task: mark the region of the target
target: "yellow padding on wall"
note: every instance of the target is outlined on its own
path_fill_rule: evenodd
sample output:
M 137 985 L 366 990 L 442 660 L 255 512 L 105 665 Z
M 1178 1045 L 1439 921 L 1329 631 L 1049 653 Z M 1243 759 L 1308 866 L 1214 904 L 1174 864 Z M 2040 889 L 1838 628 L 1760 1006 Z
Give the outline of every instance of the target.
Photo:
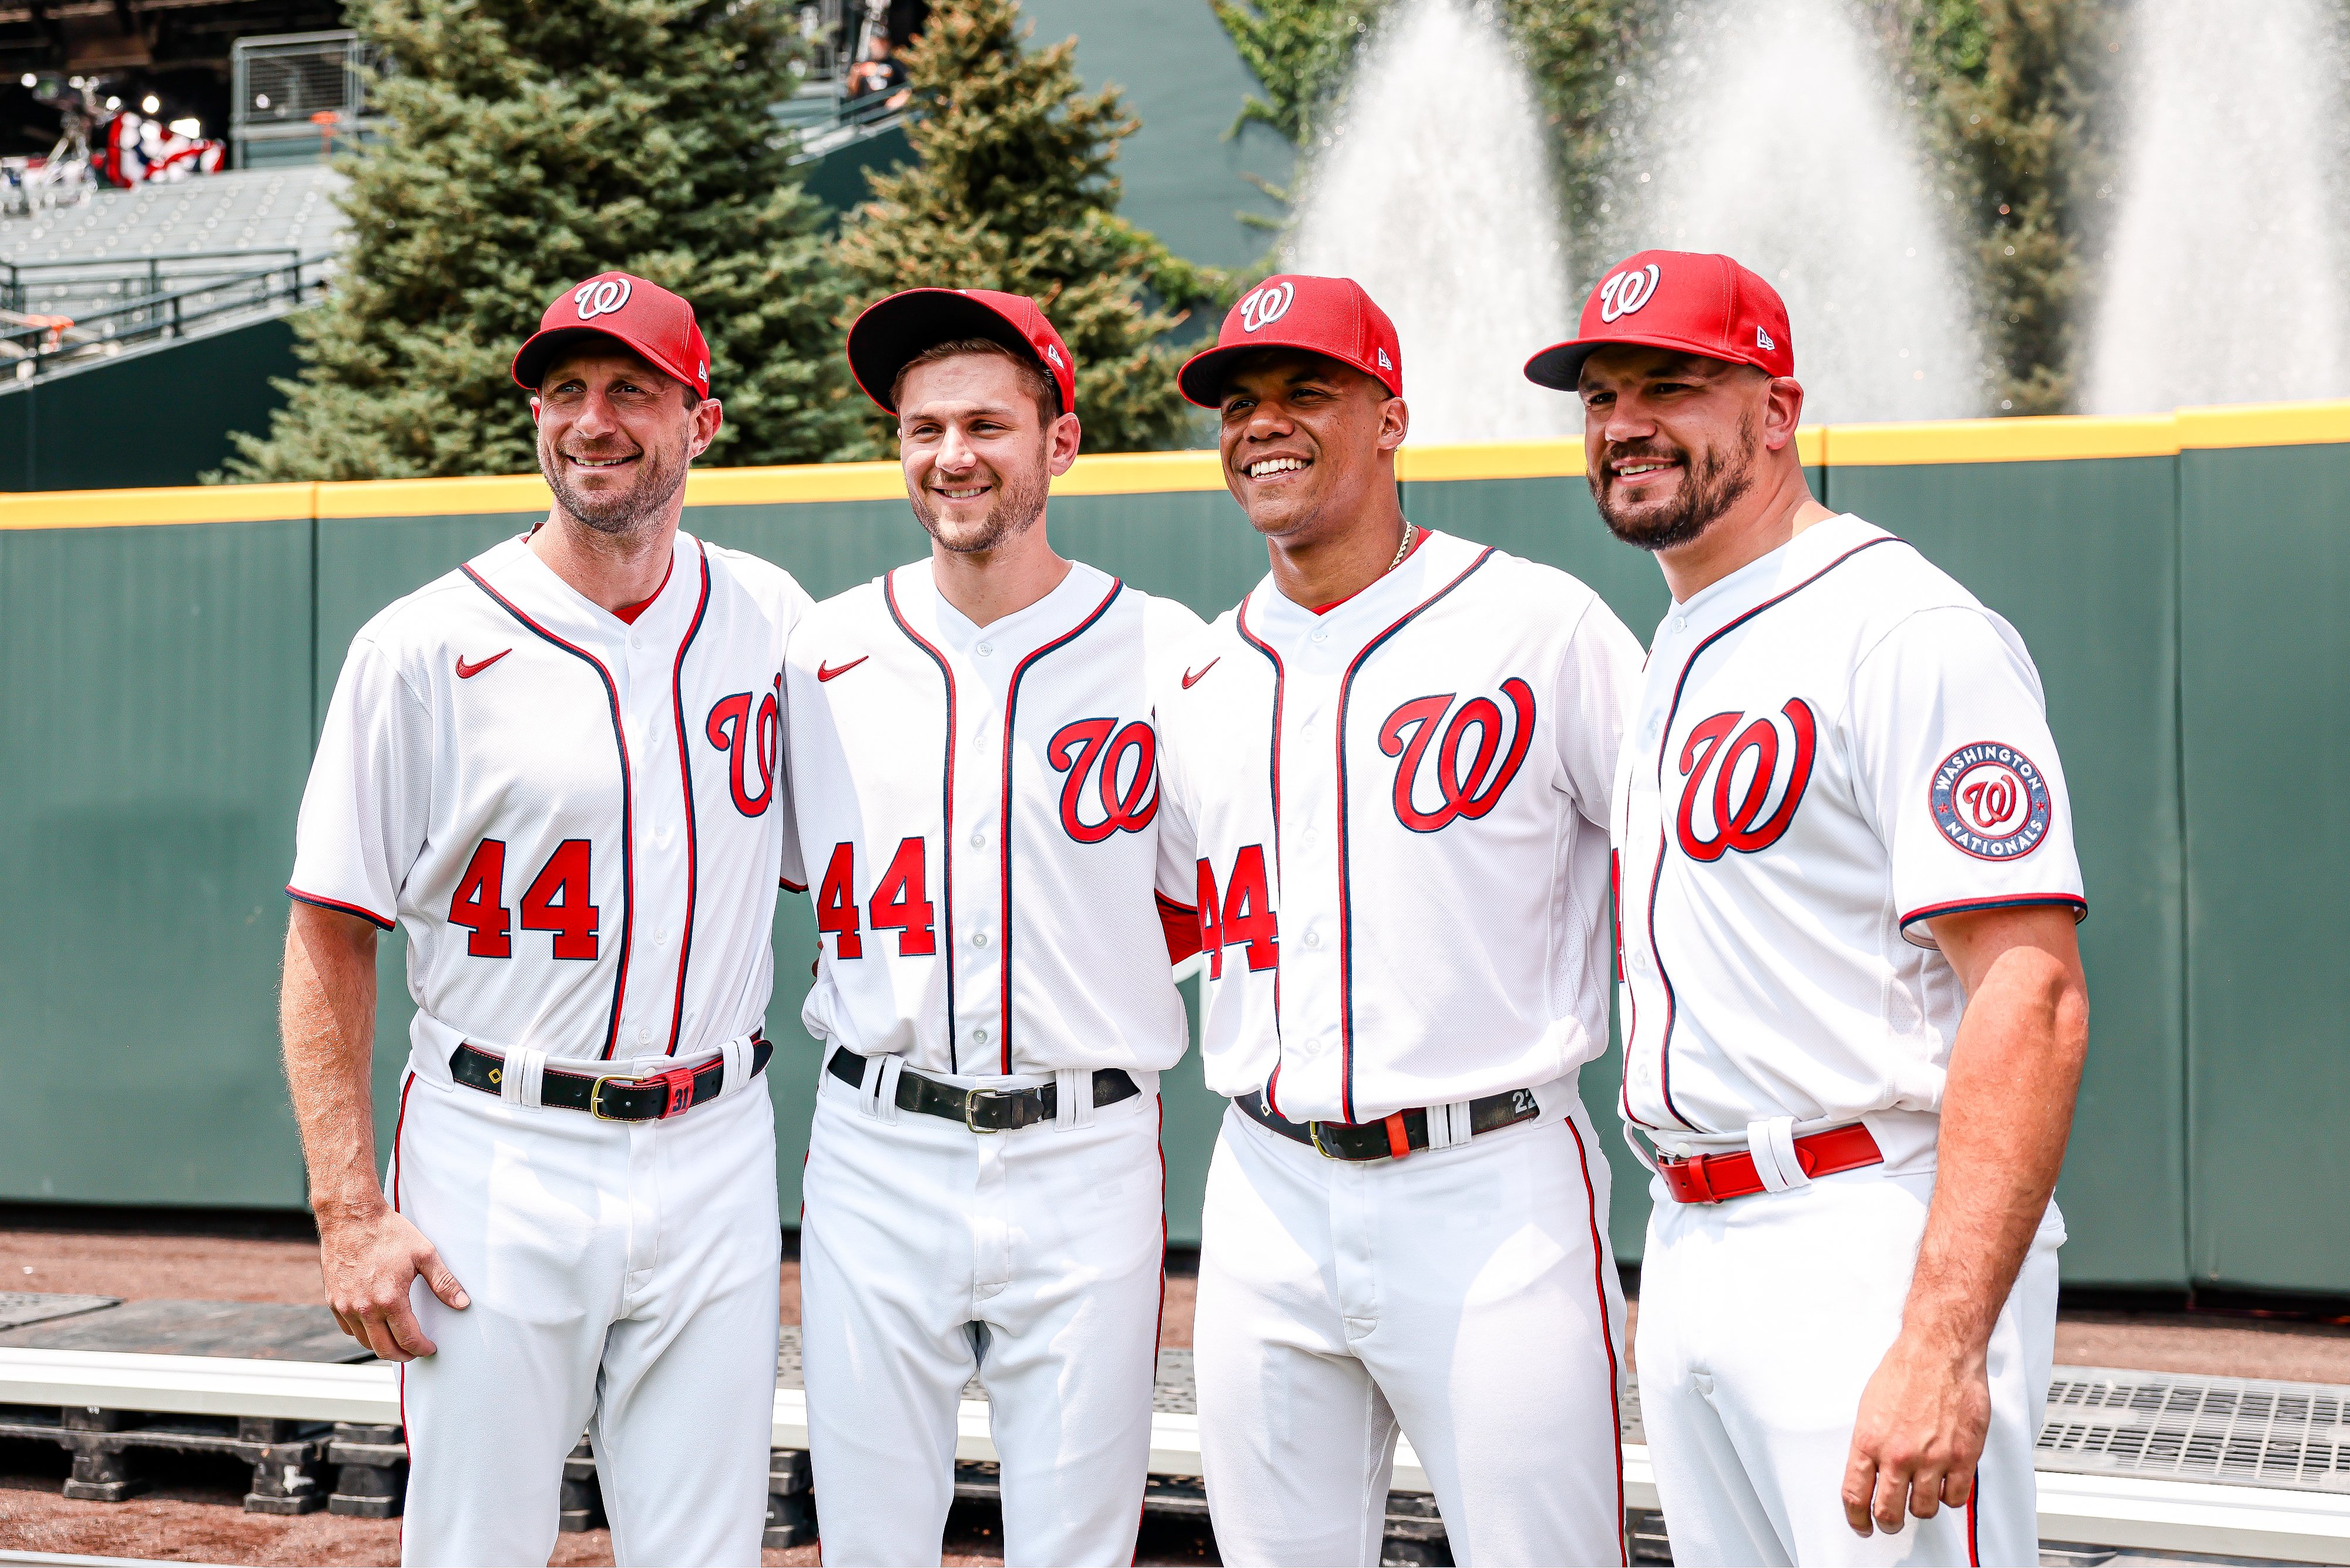
M 2072 416 L 2029 417 L 1908 423 L 1838 424 L 1827 430 L 1828 467 L 2021 462 L 2168 456 L 2179 448 L 2177 420 L 2168 415 L 2104 419 Z
M 2176 415 L 2181 450 L 2350 442 L 2350 400 L 2339 400 L 2242 405 L 2180 409 Z
M 2123 418 L 2055 417 L 1805 427 L 1797 431 L 1797 450 L 1804 464 L 1847 467 L 2161 457 L 2198 450 L 2350 442 L 2350 400 L 2180 410 L 2174 414 Z M 0 496 L 0 531 L 300 520 L 545 514 L 549 495 L 539 475 L 35 493 Z M 835 502 L 903 501 L 903 483 L 896 462 L 696 470 L 688 479 L 687 502 L 691 506 L 765 505 Z M 1580 478 L 1584 472 L 1583 443 L 1572 440 L 1402 448 L 1397 456 L 1399 478 L 1417 483 Z M 1055 493 L 1075 496 L 1216 492 L 1225 488 L 1216 452 L 1086 455 L 1054 486 Z
M 267 485 L 179 487 L 36 493 L 0 496 L 0 530 L 54 529 L 180 524 L 206 523 L 302 520 L 314 515 L 316 484 L 302 483 Z

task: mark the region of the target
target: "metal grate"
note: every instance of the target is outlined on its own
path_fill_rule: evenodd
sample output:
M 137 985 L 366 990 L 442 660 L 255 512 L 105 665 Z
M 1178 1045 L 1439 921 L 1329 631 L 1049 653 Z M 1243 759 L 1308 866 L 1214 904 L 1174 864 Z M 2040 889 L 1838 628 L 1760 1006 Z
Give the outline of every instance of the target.
M 2129 1475 L 2350 1494 L 2350 1386 L 2062 1366 L 2056 1367 L 2034 1462 L 2041 1470 Z

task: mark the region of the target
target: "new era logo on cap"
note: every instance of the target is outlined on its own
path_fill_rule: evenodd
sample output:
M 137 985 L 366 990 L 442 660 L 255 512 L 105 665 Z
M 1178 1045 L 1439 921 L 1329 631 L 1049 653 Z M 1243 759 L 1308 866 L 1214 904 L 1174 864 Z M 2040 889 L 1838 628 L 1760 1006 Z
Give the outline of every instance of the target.
M 1229 365 L 1240 355 L 1272 347 L 1293 348 L 1335 358 L 1378 380 L 1391 395 L 1401 396 L 1399 343 L 1392 322 L 1355 280 L 1284 274 L 1268 279 L 1243 296 L 1225 317 L 1215 347 L 1191 358 L 1179 372 L 1179 386 L 1187 400 L 1204 408 L 1219 408 Z
M 709 351 L 690 302 L 650 281 L 619 272 L 607 272 L 569 287 L 546 308 L 538 330 L 520 348 L 511 371 L 517 384 L 536 391 L 556 353 L 574 344 L 598 336 L 614 339 L 669 376 L 702 393 L 709 391 Z
M 1604 276 L 1586 300 L 1575 338 L 1534 354 L 1524 369 L 1529 380 L 1562 390 L 1576 391 L 1584 360 L 1609 345 L 1643 346 L 1754 366 L 1777 378 L 1794 374 L 1785 306 L 1771 284 L 1726 255 L 1654 251 L 1633 255 Z

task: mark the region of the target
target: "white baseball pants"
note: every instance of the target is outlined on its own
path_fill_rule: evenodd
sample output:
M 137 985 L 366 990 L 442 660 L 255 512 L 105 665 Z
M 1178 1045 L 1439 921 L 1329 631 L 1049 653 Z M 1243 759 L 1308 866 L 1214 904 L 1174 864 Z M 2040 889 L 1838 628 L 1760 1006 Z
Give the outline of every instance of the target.
M 484 1095 L 411 1058 L 387 1185 L 394 1203 L 432 1242 L 472 1300 L 463 1312 L 447 1308 L 419 1280 L 411 1299 L 438 1353 L 403 1365 L 400 1388 L 411 1466 L 400 1550 L 408 1568 L 545 1564 L 556 1543 L 562 1462 L 586 1431 L 592 1440 L 616 1559 L 620 1564 L 756 1565 L 766 1509 L 777 1335 L 779 1251 L 773 1113 L 762 1076 L 668 1121 L 627 1125 Z M 563 1070 L 629 1074 L 678 1064 L 657 1057 L 646 1063 L 553 1063 Z
M 2031 1565 L 2039 1563 L 2033 1452 L 2051 1376 L 2062 1218 L 2052 1203 L 1990 1340 L 1987 1371 L 1993 1412 L 1973 1504 L 1863 1540 L 1848 1528 L 1840 1501 L 1849 1445 L 1863 1389 L 1896 1338 L 1932 1189 L 1933 1176 L 1891 1177 L 1872 1167 L 1714 1205 L 1679 1205 L 1657 1188 L 1642 1268 L 1636 1355 L 1648 1447 L 1676 1563 L 1690 1565 Z
M 1085 1074 L 1061 1085 L 1062 1120 L 996 1134 L 895 1108 L 896 1058 L 872 1058 L 862 1091 L 822 1072 L 804 1183 L 801 1254 L 804 1361 L 816 1498 L 824 1562 L 831 1568 L 903 1568 L 939 1563 L 952 1482 L 961 1391 L 975 1373 L 985 1391 L 1000 1474 L 1006 1563 L 1062 1568 L 1110 1568 L 1133 1561 L 1148 1466 L 1164 1251 L 1163 1183 L 1155 1075 L 1138 1075 L 1147 1092 L 1114 1105 L 1092 1108 Z M 1040 1079 L 931 1077 L 958 1086 L 1025 1087 Z
M 1463 1564 L 1616 1564 L 1625 1561 L 1618 1424 L 1622 1294 L 1606 1235 L 1609 1172 L 1571 1082 L 1544 1087 L 1543 1118 L 1403 1159 L 1357 1163 L 1326 1158 L 1228 1109 L 1208 1179 L 1195 1334 L 1202 1461 L 1213 1525 L 1223 1561 L 1244 1567 L 1378 1563 L 1398 1431 L 1409 1437 L 1433 1489 L 1456 1561 Z

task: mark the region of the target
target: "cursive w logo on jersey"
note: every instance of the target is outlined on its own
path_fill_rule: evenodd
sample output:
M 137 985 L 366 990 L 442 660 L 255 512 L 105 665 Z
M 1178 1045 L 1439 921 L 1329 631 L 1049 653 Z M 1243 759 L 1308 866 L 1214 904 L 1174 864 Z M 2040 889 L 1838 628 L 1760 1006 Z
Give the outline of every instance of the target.
M 1716 714 L 1691 728 L 1679 758 L 1679 770 L 1686 777 L 1676 821 L 1677 842 L 1693 860 L 1711 863 L 1731 850 L 1752 854 L 1778 841 L 1792 822 L 1811 776 L 1816 750 L 1817 719 L 1806 702 L 1798 697 L 1786 702 L 1778 714 L 1765 714 L 1748 722 L 1739 711 Z
M 1069 774 L 1060 797 L 1060 818 L 1065 830 L 1079 844 L 1098 844 L 1119 831 L 1139 832 L 1154 819 L 1159 803 L 1156 783 L 1156 735 L 1149 724 L 1138 720 L 1120 727 L 1115 718 L 1094 718 L 1070 723 L 1052 736 L 1045 755 L 1055 771 Z M 1088 822 L 1087 794 L 1098 795 L 1100 820 Z
M 1421 697 L 1403 703 L 1388 716 L 1378 732 L 1383 753 L 1400 757 L 1392 793 L 1397 817 L 1406 828 L 1424 834 L 1439 831 L 1459 817 L 1482 818 L 1492 809 L 1523 762 L 1531 742 L 1535 709 L 1531 687 L 1519 677 L 1504 679 L 1501 690 L 1514 712 L 1503 754 L 1504 724 L 1500 706 L 1490 696 L 1474 696 L 1453 710 L 1454 693 Z M 1419 776 L 1433 742 L 1436 756 L 1432 791 L 1421 789 Z M 1419 807 L 1432 794 L 1436 798 L 1431 810 Z M 1473 735 L 1474 750 L 1464 756 Z
M 710 743 L 730 754 L 730 786 L 734 805 L 745 817 L 762 815 L 771 801 L 778 755 L 780 722 L 778 700 L 772 691 L 759 699 L 754 721 L 753 713 L 754 692 L 738 693 L 722 699 L 711 711 L 704 729 Z M 747 789 L 749 770 L 755 762 L 760 784 L 755 795 Z

